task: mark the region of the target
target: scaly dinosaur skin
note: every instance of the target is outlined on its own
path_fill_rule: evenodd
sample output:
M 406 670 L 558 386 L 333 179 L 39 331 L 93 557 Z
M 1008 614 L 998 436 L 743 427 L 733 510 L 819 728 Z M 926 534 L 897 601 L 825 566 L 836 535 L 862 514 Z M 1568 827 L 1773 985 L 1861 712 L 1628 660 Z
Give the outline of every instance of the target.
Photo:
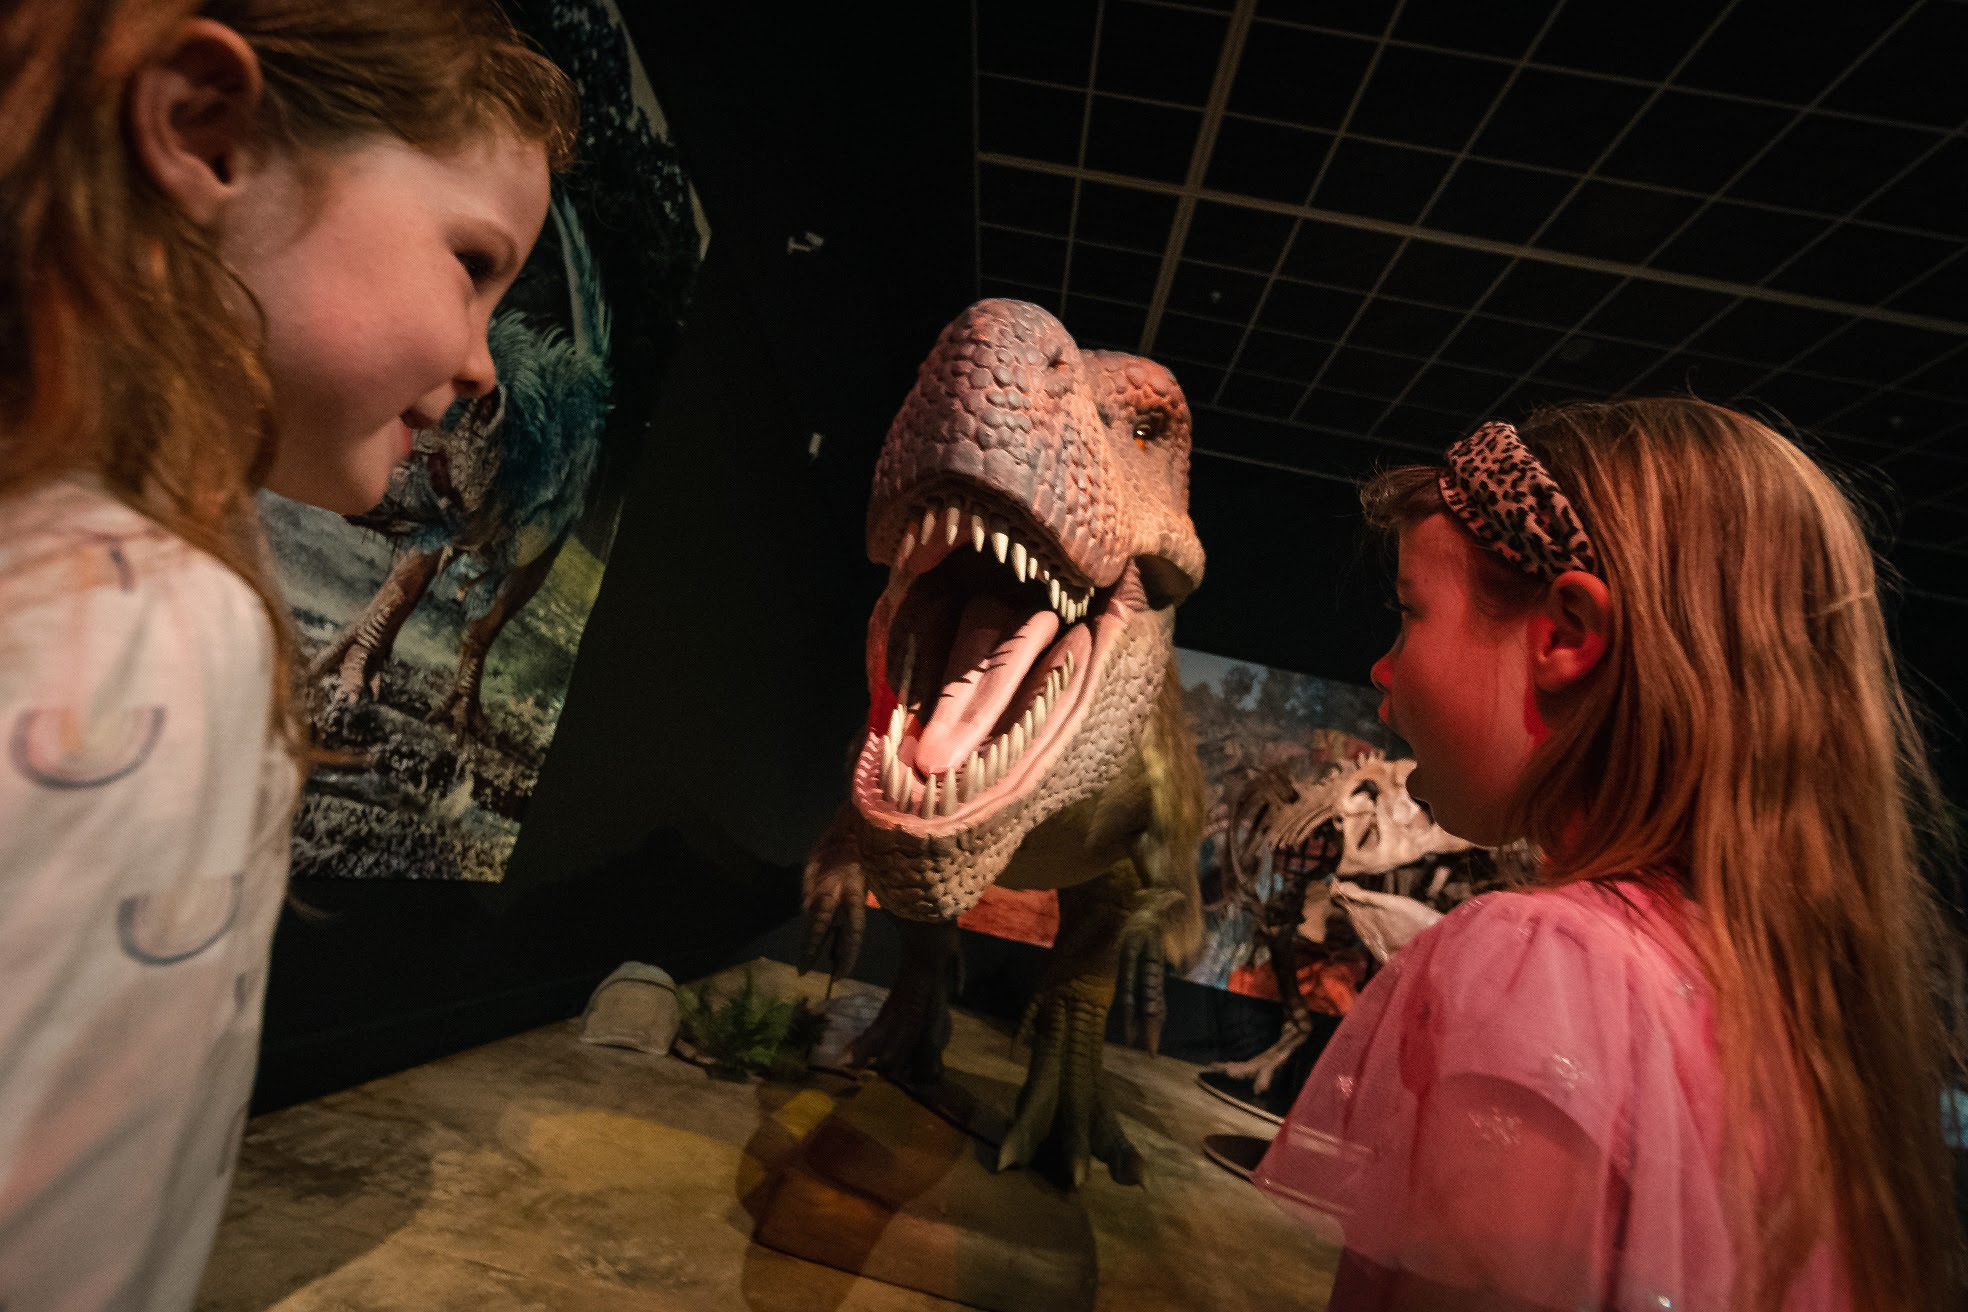
M 1151 360 L 1078 348 L 1056 318 L 1022 301 L 983 300 L 946 327 L 891 427 L 877 467 L 868 516 L 867 553 L 892 573 L 871 617 L 866 648 L 871 720 L 844 806 L 807 864 L 808 961 L 831 944 L 835 973 L 852 968 L 868 886 L 903 925 L 902 969 L 880 1016 L 855 1047 L 855 1057 L 904 1082 L 939 1078 L 957 919 L 990 886 L 1062 889 L 1060 938 L 1028 1019 L 1035 1056 L 1000 1166 L 1049 1158 L 1078 1184 L 1092 1154 L 1126 1180 L 1139 1165 L 1106 1104 L 1098 1055 L 1119 968 L 1130 1021 L 1141 990 L 1151 1046 L 1159 1030 L 1162 961 L 1192 951 L 1201 933 L 1195 857 L 1202 826 L 1202 783 L 1173 675 L 1173 607 L 1200 583 L 1205 558 L 1186 510 L 1191 416 L 1175 378 Z

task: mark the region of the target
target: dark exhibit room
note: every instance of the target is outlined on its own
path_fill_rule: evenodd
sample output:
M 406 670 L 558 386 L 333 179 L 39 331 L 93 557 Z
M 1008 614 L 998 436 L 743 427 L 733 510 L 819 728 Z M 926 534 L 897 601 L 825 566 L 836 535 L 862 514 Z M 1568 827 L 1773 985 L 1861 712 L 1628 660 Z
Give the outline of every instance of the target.
M 997 0 L 855 7 L 502 0 L 510 21 L 580 101 L 567 159 L 507 82 L 498 141 L 548 149 L 538 225 L 472 323 L 486 378 L 391 426 L 406 451 L 368 511 L 253 483 L 311 747 L 269 959 L 227 977 L 242 1016 L 265 984 L 251 1105 L 227 1131 L 238 1159 L 195 1302 L 39 1301 L 8 1283 L 21 1178 L 0 1205 L 0 1305 L 210 1311 L 855 1312 L 1496 1308 L 1913 1309 L 1968 1290 L 1968 1036 L 1958 826 L 1968 819 L 1968 12 L 1963 0 Z M 235 876 L 224 908 L 191 895 L 112 899 L 123 953 L 160 980 L 253 914 Z M 87 791 L 65 721 L 23 710 L 10 759 L 45 790 Z M 200 7 L 285 84 L 245 0 Z

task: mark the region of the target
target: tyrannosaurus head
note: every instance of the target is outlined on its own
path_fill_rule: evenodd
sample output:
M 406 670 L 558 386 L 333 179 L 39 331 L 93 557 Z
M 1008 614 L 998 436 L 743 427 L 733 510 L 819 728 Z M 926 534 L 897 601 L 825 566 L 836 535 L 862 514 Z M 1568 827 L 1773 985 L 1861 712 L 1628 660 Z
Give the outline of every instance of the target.
M 916 919 L 948 919 L 974 904 L 1031 830 L 1069 805 L 1100 793 L 1129 765 L 1168 665 L 1174 606 L 1200 583 L 1205 556 L 1187 514 L 1190 411 L 1171 373 L 1148 359 L 1080 348 L 1057 320 L 1034 304 L 988 299 L 970 307 L 944 330 L 889 431 L 876 471 L 866 527 L 869 557 L 892 570 L 867 634 L 870 727 L 855 768 L 852 799 L 863 822 L 862 866 L 888 909 Z

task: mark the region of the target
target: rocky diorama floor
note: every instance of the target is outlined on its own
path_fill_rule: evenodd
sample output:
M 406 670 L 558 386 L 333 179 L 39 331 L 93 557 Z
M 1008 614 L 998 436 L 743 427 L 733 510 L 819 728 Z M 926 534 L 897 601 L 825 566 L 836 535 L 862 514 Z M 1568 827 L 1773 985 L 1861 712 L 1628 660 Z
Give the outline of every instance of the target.
M 988 1149 L 878 1081 L 819 1073 L 802 1085 L 721 1082 L 678 1058 L 583 1044 L 570 1020 L 253 1120 L 199 1303 L 200 1312 L 643 1312 L 926 1312 L 936 1308 L 1312 1310 L 1325 1307 L 1336 1257 L 1247 1183 L 1205 1159 L 1201 1139 L 1212 1133 L 1271 1134 L 1272 1128 L 1198 1089 L 1193 1065 L 1109 1045 L 1106 1064 L 1119 1119 L 1147 1162 L 1146 1186 L 1117 1186 L 1100 1167 L 1078 1193 L 1062 1193 L 1031 1172 L 991 1173 Z M 947 1056 L 951 1102 L 975 1106 L 972 1124 L 985 1132 L 1014 1106 L 1025 1055 L 999 1026 L 959 1012 Z M 824 981 L 763 960 L 754 966 L 761 987 L 816 996 Z M 891 1213 L 821 1176 L 902 1198 Z

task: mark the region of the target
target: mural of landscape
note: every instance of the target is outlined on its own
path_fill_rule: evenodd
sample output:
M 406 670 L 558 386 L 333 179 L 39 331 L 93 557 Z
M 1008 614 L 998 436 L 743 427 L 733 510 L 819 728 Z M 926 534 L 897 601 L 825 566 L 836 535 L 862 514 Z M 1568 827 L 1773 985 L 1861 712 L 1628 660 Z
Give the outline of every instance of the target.
M 629 471 L 642 447 L 663 440 L 649 429 L 659 382 L 674 351 L 710 232 L 642 67 L 611 0 L 516 0 L 508 12 L 577 83 L 582 115 L 577 167 L 556 182 L 548 221 L 532 256 L 493 317 L 488 340 L 501 383 L 491 395 L 454 405 L 441 427 L 421 433 L 379 507 L 346 518 L 263 493 L 260 504 L 285 594 L 299 631 L 316 738 L 329 757 L 311 778 L 296 819 L 293 875 L 496 881 L 502 877 L 561 712 L 581 636 L 602 582 Z

